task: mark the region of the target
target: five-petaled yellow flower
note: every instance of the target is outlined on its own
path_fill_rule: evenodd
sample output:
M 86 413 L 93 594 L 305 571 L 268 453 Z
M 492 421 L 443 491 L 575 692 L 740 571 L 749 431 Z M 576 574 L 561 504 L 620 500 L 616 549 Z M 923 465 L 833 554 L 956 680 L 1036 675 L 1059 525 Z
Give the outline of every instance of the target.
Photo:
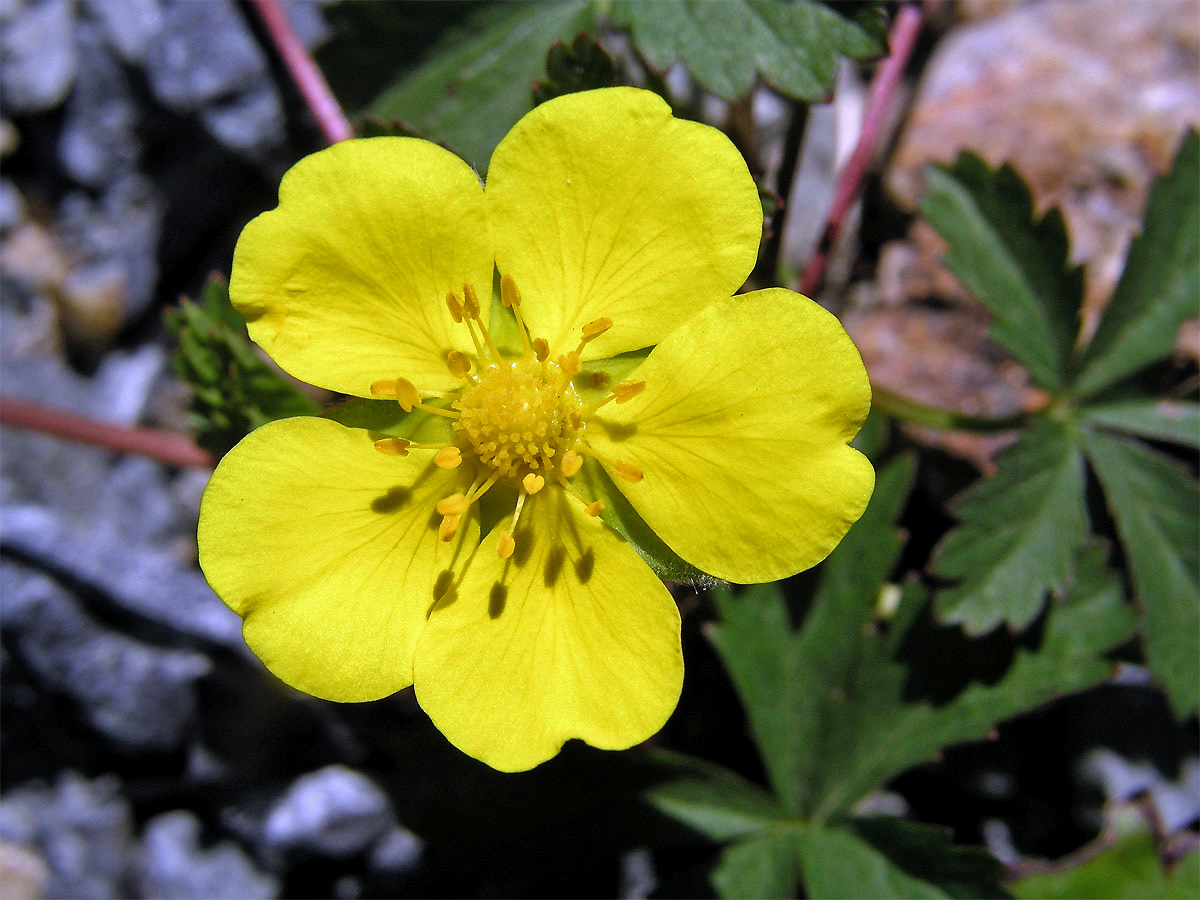
M 678 610 L 663 583 L 612 526 L 592 487 L 610 475 L 626 502 L 679 558 L 720 579 L 755 583 L 789 576 L 822 560 L 860 515 L 874 486 L 871 464 L 849 445 L 869 410 L 869 385 L 859 354 L 836 319 L 807 298 L 778 288 L 734 296 L 755 263 L 763 223 L 758 192 L 743 160 L 720 130 L 678 118 L 651 92 L 615 87 L 553 99 L 524 116 L 495 150 L 484 187 L 468 164 L 430 142 L 401 137 L 345 141 L 298 162 L 282 180 L 279 205 L 247 225 L 236 249 L 229 292 L 256 342 L 285 370 L 309 383 L 361 398 L 394 398 L 421 427 L 397 437 L 307 416 L 275 421 L 250 434 L 221 461 L 204 496 L 199 527 L 201 566 L 214 589 L 244 620 L 244 639 L 272 672 L 296 688 L 332 701 L 372 701 L 414 684 L 417 701 L 459 749 L 502 771 L 526 770 L 554 756 L 569 737 L 606 749 L 628 748 L 657 732 L 677 704 L 683 673 Z

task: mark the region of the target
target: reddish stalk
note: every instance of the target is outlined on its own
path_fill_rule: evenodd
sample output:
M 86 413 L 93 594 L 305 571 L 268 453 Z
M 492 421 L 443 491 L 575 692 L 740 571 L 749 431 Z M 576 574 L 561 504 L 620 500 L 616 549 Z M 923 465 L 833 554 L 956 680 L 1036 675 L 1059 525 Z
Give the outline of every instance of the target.
M 212 456 L 183 435 L 151 428 L 118 426 L 83 417 L 60 409 L 54 409 L 0 394 L 0 424 L 13 427 L 28 429 L 117 452 L 140 455 L 171 465 L 181 467 L 211 468 L 216 464 Z
M 820 286 L 830 255 L 840 236 L 846 214 L 860 191 L 865 175 L 886 122 L 886 115 L 896 88 L 911 56 L 923 19 L 922 11 L 917 5 L 907 4 L 901 7 L 889 34 L 890 55 L 881 63 L 869 88 L 862 129 L 858 141 L 837 182 L 826 226 L 818 247 L 802 275 L 798 292 L 810 296 Z
M 296 86 L 327 142 L 331 144 L 354 137 L 354 132 L 325 78 L 306 48 L 299 39 L 277 0 L 252 0 L 252 4 Z

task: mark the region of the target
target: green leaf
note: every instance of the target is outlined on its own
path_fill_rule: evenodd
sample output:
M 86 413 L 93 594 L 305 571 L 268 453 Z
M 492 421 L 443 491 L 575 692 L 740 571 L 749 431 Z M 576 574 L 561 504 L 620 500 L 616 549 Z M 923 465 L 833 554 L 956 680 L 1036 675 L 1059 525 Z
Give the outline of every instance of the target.
M 1136 595 L 1144 609 L 1143 636 L 1149 667 L 1165 686 L 1177 716 L 1185 717 L 1200 707 L 1200 656 L 1197 652 L 1197 635 L 1200 631 L 1200 521 L 1196 515 L 1200 504 L 1200 488 L 1188 469 L 1138 442 L 1088 429 L 1084 433 L 1084 447 L 1100 481 L 1129 562 Z
M 653 3 L 625 0 L 614 5 L 613 20 L 630 31 L 637 49 L 651 66 L 661 72 L 680 61 L 703 87 L 726 100 L 735 101 L 746 97 L 759 77 L 784 94 L 804 101 L 827 100 L 835 78 L 839 54 L 862 60 L 879 56 L 883 48 L 873 32 L 829 7 L 809 0 L 781 3 L 764 0 L 658 0 Z
M 796 831 L 790 827 L 763 832 L 753 837 L 731 844 L 723 850 L 721 857 L 711 876 L 712 883 L 721 898 L 793 898 L 796 894 Z
M 1084 900 L 1088 898 L 1103 898 L 1109 900 L 1191 900 L 1200 895 L 1200 853 L 1192 850 L 1169 871 L 1163 867 L 1150 834 L 1143 830 L 1124 837 L 1079 865 L 1062 870 L 1027 876 L 1011 884 L 1014 896 L 1031 900 Z
M 917 763 L 928 760 L 949 745 L 986 736 L 997 723 L 1063 695 L 1098 684 L 1107 678 L 1111 667 L 1100 655 L 1127 639 L 1135 619 L 1124 599 L 1119 581 L 1104 566 L 1098 552 L 1088 552 L 1077 560 L 1075 581 L 1067 597 L 1048 612 L 1040 644 L 1034 649 L 1019 649 L 1012 665 L 995 684 L 973 683 L 948 702 L 936 706 L 927 701 L 906 702 L 903 690 L 912 673 L 909 665 L 897 658 L 904 636 L 924 605 L 920 590 L 908 589 L 887 635 L 865 635 L 854 650 L 855 663 L 839 684 L 808 684 L 807 689 L 830 698 L 819 712 L 823 721 L 820 746 L 812 749 L 824 762 L 824 768 L 815 772 L 812 789 L 814 817 L 821 821 L 847 809 L 861 797 Z
M 1141 399 L 1085 406 L 1081 411 L 1084 422 L 1102 428 L 1196 448 L 1200 446 L 1200 403 L 1145 398 Z
M 788 821 L 788 812 L 768 793 L 724 768 L 695 759 L 660 752 L 655 756 L 684 770 L 681 777 L 655 786 L 647 791 L 647 800 L 654 807 L 714 841 L 723 841 L 742 838 L 779 825 Z
M 178 349 L 173 361 L 174 371 L 193 391 L 189 420 L 200 445 L 221 456 L 250 431 L 274 419 L 316 414 L 320 408 L 316 401 L 302 393 L 288 378 L 264 358 L 249 340 L 244 322 L 229 301 L 227 284 L 221 277 L 213 276 L 206 285 L 201 304 L 184 298 L 178 308 L 164 313 L 164 322 Z
M 959 583 L 938 593 L 935 611 L 944 622 L 961 624 L 967 634 L 984 634 L 1004 621 L 1014 628 L 1025 628 L 1041 611 L 1047 591 L 1061 591 L 1070 575 L 1073 551 L 1087 538 L 1088 524 L 1084 497 L 1085 477 L 1083 459 L 1075 440 L 1062 425 L 1042 418 L 1017 443 L 997 456 L 998 473 L 979 482 L 957 503 L 954 512 L 963 523 L 947 535 L 935 554 L 932 572 L 946 579 L 961 579 Z
M 893 524 L 905 504 L 914 473 L 913 459 L 904 457 L 878 472 L 875 491 L 865 513 L 821 568 L 821 589 L 802 634 L 794 636 L 787 611 L 774 585 L 753 586 L 735 597 L 729 590 L 712 593 L 722 620 L 711 628 L 710 637 L 735 683 L 772 785 L 778 796 L 796 812 L 810 805 L 812 785 L 817 767 L 821 764 L 820 737 L 833 686 L 842 683 L 860 637 L 858 626 L 869 619 L 882 583 L 898 558 L 902 542 Z
M 1061 213 L 1056 209 L 1035 220 L 1031 192 L 1016 171 L 1007 165 L 995 171 L 977 156 L 964 152 L 951 167 L 931 167 L 926 173 L 927 191 L 920 204 L 921 213 L 951 246 L 944 262 L 995 318 L 988 334 L 1026 368 L 1035 382 L 1054 393 L 1064 389 L 1077 328 L 1077 317 L 1083 294 L 1083 271 L 1068 264 L 1069 246 Z
M 1095 335 L 1086 348 L 1076 386 L 1080 396 L 1091 396 L 1146 365 L 1169 356 L 1182 320 L 1197 313 L 1197 299 L 1200 295 L 1200 135 L 1194 129 L 1187 134 L 1176 155 L 1171 173 L 1152 187 L 1140 235 L 1131 246 L 1124 271 Z
M 798 837 L 799 856 L 806 895 L 813 900 L 868 899 L 947 898 L 951 896 L 934 885 L 905 873 L 884 855 L 848 831 L 836 828 L 808 827 Z
M 431 55 L 428 62 L 385 91 L 368 107 L 368 114 L 383 119 L 399 119 L 414 125 L 433 139 L 446 142 L 480 172 L 485 170 L 494 147 L 513 125 L 532 105 L 532 85 L 541 75 L 548 48 L 557 41 L 571 39 L 576 33 L 593 29 L 591 5 L 583 0 L 564 0 L 560 2 L 531 2 L 484 7 L 475 18 L 471 36 L 442 43 Z
M 849 826 L 860 838 L 888 857 L 892 863 L 910 875 L 936 886 L 951 897 L 972 900 L 976 898 L 1005 898 L 1010 895 L 1000 886 L 1006 872 L 1004 866 L 984 848 L 956 844 L 947 829 L 887 816 L 875 816 L 851 820 Z

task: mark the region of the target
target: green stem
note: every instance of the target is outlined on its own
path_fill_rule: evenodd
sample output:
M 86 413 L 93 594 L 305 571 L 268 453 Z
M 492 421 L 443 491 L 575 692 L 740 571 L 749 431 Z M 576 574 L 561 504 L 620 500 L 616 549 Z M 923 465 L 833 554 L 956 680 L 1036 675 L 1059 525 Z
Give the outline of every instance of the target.
M 1028 426 L 1033 413 L 1029 411 L 1023 411 L 1005 416 L 976 416 L 959 413 L 940 407 L 918 403 L 874 385 L 872 403 L 875 409 L 888 416 L 910 424 L 921 425 L 940 429 L 989 433 L 1017 430 Z

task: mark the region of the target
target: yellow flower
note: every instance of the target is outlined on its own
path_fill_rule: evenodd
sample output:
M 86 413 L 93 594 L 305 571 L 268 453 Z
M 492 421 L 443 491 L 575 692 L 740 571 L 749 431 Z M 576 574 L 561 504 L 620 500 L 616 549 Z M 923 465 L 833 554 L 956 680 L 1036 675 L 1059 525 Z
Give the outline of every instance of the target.
M 334 701 L 367 701 L 415 684 L 416 700 L 458 748 L 500 770 L 526 770 L 555 755 L 569 737 L 606 749 L 628 748 L 658 731 L 677 704 L 683 673 L 677 608 L 639 553 L 604 521 L 611 513 L 587 488 L 609 473 L 632 510 L 683 560 L 720 579 L 752 583 L 786 577 L 823 560 L 861 513 L 874 486 L 871 465 L 848 445 L 869 410 L 869 385 L 859 354 L 835 318 L 799 294 L 775 288 L 733 297 L 755 263 L 762 221 L 756 186 L 735 147 L 716 129 L 679 119 L 651 92 L 616 88 L 566 96 L 543 104 L 520 121 L 493 153 L 485 189 L 467 164 L 432 143 L 401 137 L 346 141 L 302 160 L 282 180 L 279 206 L 248 224 L 236 247 L 230 292 L 254 339 L 286 370 L 309 383 L 359 397 L 392 397 L 410 412 L 401 438 L 307 416 L 273 422 L 248 435 L 219 465 L 204 496 L 199 527 L 201 566 L 214 589 L 244 620 L 244 639 L 272 672 L 297 689 Z M 492 304 L 495 271 L 502 303 Z

